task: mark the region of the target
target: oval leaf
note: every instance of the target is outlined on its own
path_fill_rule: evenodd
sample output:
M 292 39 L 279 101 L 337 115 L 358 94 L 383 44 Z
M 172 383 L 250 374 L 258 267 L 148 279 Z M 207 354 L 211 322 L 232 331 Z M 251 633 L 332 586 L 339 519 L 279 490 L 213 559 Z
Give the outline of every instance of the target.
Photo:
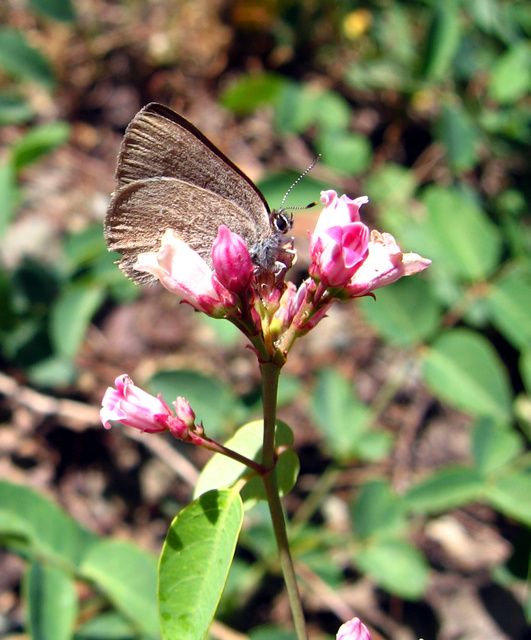
M 417 345 L 434 333 L 438 327 L 442 311 L 441 306 L 433 295 L 431 286 L 424 280 L 420 278 L 403 278 L 391 286 L 380 289 L 376 295 L 376 302 L 372 297 L 361 298 L 360 303 L 364 313 L 370 321 L 386 339 L 402 347 L 409 347 Z
M 355 530 L 362 539 L 377 535 L 389 536 L 395 534 L 404 523 L 404 514 L 401 502 L 398 497 L 387 482 L 382 480 L 375 480 L 364 485 L 357 499 L 352 512 L 352 518 Z
M 360 569 L 377 581 L 383 588 L 392 593 L 406 599 L 417 599 L 421 597 L 427 585 L 428 573 L 428 566 L 424 557 L 412 544 L 399 540 L 383 540 L 360 550 L 355 561 Z
M 157 638 L 159 634 L 159 627 L 157 613 L 156 582 L 156 563 L 155 558 L 131 543 L 110 539 L 100 541 L 91 546 L 85 555 L 80 570 L 82 577 L 91 581 L 106 595 L 110 602 L 139 629 L 151 638 Z
M 414 512 L 427 513 L 434 513 L 444 510 L 455 508 L 477 500 L 481 495 L 485 487 L 485 480 L 476 470 L 463 467 L 449 467 L 434 473 L 432 476 L 412 487 L 403 497 L 405 505 Z
M 4 543 L 9 546 L 9 538 L 12 537 L 17 540 L 16 548 L 20 549 L 22 541 L 25 541 L 25 553 L 31 557 L 38 555 L 43 559 L 65 566 L 76 566 L 87 547 L 91 545 L 96 538 L 93 534 L 84 529 L 49 500 L 26 487 L 0 480 L 0 533 L 3 537 Z
M 238 491 L 214 490 L 203 495 L 183 510 L 172 522 L 165 541 L 159 565 L 159 612 L 163 640 L 185 639 L 200 640 L 206 637 L 220 599 L 232 561 L 243 518 L 243 505 Z
M 504 477 L 499 480 L 488 488 L 487 494 L 487 498 L 492 507 L 509 517 L 521 522 L 530 528 L 531 524 L 531 469 L 525 469 Z
M 50 324 L 50 333 L 54 349 L 59 355 L 74 357 L 78 352 L 85 337 L 87 329 L 93 316 L 104 300 L 104 290 L 99 287 L 81 283 L 67 287 L 55 301 L 51 309 Z
M 36 562 L 30 566 L 25 582 L 25 590 L 28 613 L 29 626 L 33 640 L 70 640 L 73 634 L 78 610 L 78 603 L 75 583 L 71 576 L 55 566 Z
M 509 419 L 512 401 L 510 387 L 507 374 L 495 350 L 487 340 L 477 333 L 467 330 L 456 329 L 448 332 L 435 342 L 432 348 L 425 353 L 424 368 L 426 383 L 438 396 L 462 410 L 475 415 L 487 415 L 500 422 Z
M 26 78 L 45 85 L 48 89 L 52 88 L 55 81 L 50 65 L 40 51 L 30 46 L 25 36 L 17 31 L 5 27 L 0 29 L 0 68 L 3 68 L 7 73 L 19 78 Z

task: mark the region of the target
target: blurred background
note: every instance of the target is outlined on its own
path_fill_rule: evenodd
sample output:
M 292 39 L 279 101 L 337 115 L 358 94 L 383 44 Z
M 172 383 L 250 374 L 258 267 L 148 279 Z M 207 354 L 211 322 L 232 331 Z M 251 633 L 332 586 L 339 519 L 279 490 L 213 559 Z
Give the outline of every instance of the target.
M 102 395 L 118 374 L 127 372 L 136 383 L 171 402 L 177 394 L 188 398 L 210 437 L 226 441 L 240 424 L 260 416 L 259 377 L 255 358 L 229 322 L 207 320 L 158 287 L 139 288 L 125 279 L 107 251 L 101 234 L 119 146 L 126 125 L 146 102 L 163 102 L 189 119 L 261 187 L 271 207 L 278 207 L 288 187 L 319 153 L 322 159 L 289 196 L 286 205 L 306 205 L 330 187 L 351 197 L 370 196 L 361 218 L 373 228 L 394 234 L 402 248 L 434 260 L 426 273 L 399 281 L 370 298 L 336 306 L 315 330 L 295 344 L 282 377 L 280 418 L 292 427 L 301 464 L 299 483 L 284 501 L 293 525 L 292 540 L 312 640 L 333 637 L 341 622 L 356 614 L 370 627 L 374 637 L 401 640 L 501 640 L 530 638 L 531 601 L 528 590 L 531 512 L 531 230 L 528 216 L 531 58 L 531 6 L 525 1 L 493 0 L 320 0 L 1 0 L 0 11 L 0 636 L 50 639 L 105 640 L 157 637 L 154 563 L 171 519 L 190 501 L 197 476 L 209 455 L 163 436 L 142 436 L 125 427 L 104 431 L 97 416 Z M 290 619 L 266 509 L 260 504 L 249 512 L 212 636 L 217 639 L 291 640 Z M 318 208 L 294 214 L 298 260 L 289 277 L 298 283 L 306 276 L 308 232 L 317 220 Z M 101 554 L 69 553 L 82 540 L 114 545 Z M 101 567 L 113 572 L 115 583 L 102 577 Z

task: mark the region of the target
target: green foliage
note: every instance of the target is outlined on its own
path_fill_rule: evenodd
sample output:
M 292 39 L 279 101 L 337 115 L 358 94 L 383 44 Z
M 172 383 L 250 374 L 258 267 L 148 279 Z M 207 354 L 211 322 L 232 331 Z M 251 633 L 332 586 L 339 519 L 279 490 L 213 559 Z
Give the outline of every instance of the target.
M 253 475 L 245 465 L 223 455 L 216 453 L 205 466 L 195 487 L 194 496 L 197 497 L 210 490 L 233 486 L 240 477 Z M 262 420 L 249 423 L 241 427 L 224 445 L 230 449 L 256 462 L 261 462 L 263 427 Z M 299 464 L 296 454 L 291 448 L 287 448 L 280 453 L 277 464 L 277 478 L 281 495 L 286 495 L 293 487 L 298 476 Z M 257 501 L 266 499 L 264 488 L 260 479 L 252 476 L 242 491 L 242 497 L 247 508 L 253 506 Z M 293 434 L 289 426 L 278 420 L 276 432 L 275 447 L 291 447 L 293 443 Z
M 326 437 L 324 444 L 338 460 L 345 462 L 357 457 L 368 460 L 375 460 L 380 459 L 388 453 L 391 446 L 391 439 L 387 433 L 372 431 L 373 416 L 371 410 L 357 399 L 354 390 L 350 381 L 333 370 L 324 369 L 319 374 L 313 397 L 312 409 L 315 422 Z
M 100 538 L 83 528 L 50 501 L 26 487 L 2 481 L 0 485 L 0 539 L 2 546 L 29 560 L 24 586 L 29 612 L 29 622 L 33 637 L 45 640 L 70 639 L 77 622 L 79 604 L 74 580 L 82 580 L 100 595 L 100 604 L 92 612 L 94 626 L 98 626 L 98 616 L 111 606 L 122 615 L 120 626 L 122 635 L 99 637 L 136 638 L 145 640 L 158 638 L 158 622 L 156 608 L 156 559 L 132 544 L 116 540 Z
M 243 506 L 239 493 L 235 490 L 212 490 L 202 495 L 179 513 L 170 526 L 160 559 L 158 588 L 160 621 L 163 640 L 188 637 L 200 640 L 205 638 L 217 608 L 228 574 L 243 520 Z
M 52 89 L 55 82 L 54 74 L 47 60 L 39 50 L 31 46 L 24 35 L 14 30 L 7 27 L 0 28 L 0 67 L 9 74 L 18 79 L 25 79 L 37 82 L 43 85 L 48 89 Z

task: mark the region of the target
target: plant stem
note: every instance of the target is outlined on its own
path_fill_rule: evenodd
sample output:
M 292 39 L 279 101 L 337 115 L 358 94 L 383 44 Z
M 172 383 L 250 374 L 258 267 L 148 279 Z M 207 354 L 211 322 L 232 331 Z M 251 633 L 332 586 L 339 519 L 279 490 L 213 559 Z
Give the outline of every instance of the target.
M 264 415 L 264 431 L 262 464 L 266 472 L 263 477 L 265 487 L 275 535 L 279 552 L 279 558 L 287 590 L 295 628 L 299 640 L 308 640 L 303 610 L 290 551 L 286 528 L 286 523 L 278 489 L 275 466 L 276 462 L 275 443 L 276 408 L 278 385 L 281 367 L 274 362 L 265 362 L 261 364 Z

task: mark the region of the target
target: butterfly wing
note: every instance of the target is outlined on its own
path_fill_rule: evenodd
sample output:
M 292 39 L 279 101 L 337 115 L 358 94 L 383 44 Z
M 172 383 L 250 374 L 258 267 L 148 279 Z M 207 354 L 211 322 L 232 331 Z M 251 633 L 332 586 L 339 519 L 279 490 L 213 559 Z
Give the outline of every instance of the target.
M 116 175 L 116 191 L 131 182 L 154 177 L 172 177 L 205 189 L 235 203 L 250 215 L 258 225 L 269 225 L 269 210 L 266 200 L 253 182 L 194 126 L 184 118 L 165 106 L 157 103 L 150 103 L 136 115 L 127 128 L 119 152 Z
M 130 278 L 140 284 L 147 283 L 153 280 L 151 275 L 134 270 L 134 265 L 140 253 L 158 251 L 163 233 L 168 229 L 173 230 L 212 266 L 211 249 L 219 225 L 224 224 L 241 235 L 250 247 L 260 245 L 260 239 L 255 224 L 236 203 L 195 185 L 172 178 L 157 177 L 130 182 L 113 194 L 105 224 L 105 236 L 109 249 L 121 253 L 123 258 L 118 263 L 123 272 Z

